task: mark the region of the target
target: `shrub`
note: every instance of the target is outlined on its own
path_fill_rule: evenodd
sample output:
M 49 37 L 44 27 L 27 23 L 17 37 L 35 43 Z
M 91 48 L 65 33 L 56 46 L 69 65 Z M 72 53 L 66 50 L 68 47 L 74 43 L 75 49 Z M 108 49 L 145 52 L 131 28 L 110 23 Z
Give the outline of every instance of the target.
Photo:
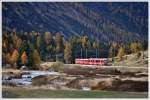
M 57 71 L 62 72 L 64 68 L 63 63 L 58 61 L 52 63 L 51 68 L 55 71 Z
M 138 52 L 137 54 L 137 58 L 139 58 L 141 56 L 141 52 Z

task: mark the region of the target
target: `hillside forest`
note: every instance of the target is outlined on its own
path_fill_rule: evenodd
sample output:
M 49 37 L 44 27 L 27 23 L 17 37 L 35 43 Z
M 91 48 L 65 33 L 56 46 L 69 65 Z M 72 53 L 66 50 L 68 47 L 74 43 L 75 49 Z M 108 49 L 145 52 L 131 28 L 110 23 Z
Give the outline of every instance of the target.
M 60 61 L 66 63 L 74 63 L 75 59 L 78 58 L 112 58 L 111 62 L 115 59 L 112 59 L 117 56 L 118 60 L 124 60 L 121 58 L 125 55 L 133 53 L 137 53 L 139 57 L 141 55 L 140 52 L 141 51 L 147 50 L 148 46 L 147 41 L 143 40 L 144 41 L 136 41 L 121 43 L 114 41 L 110 41 L 106 44 L 103 43 L 97 40 L 93 40 L 91 39 L 85 34 L 79 37 L 75 36 L 73 36 L 66 40 L 60 32 L 53 33 L 49 32 L 44 32 L 46 33 L 41 34 L 38 32 L 33 31 L 31 32 L 17 33 L 15 29 L 11 31 L 7 32 L 3 32 L 2 37 L 2 63 L 3 65 L 7 64 L 11 64 L 13 68 L 19 68 L 22 66 L 26 66 L 30 69 L 38 69 L 38 67 L 41 62 Z

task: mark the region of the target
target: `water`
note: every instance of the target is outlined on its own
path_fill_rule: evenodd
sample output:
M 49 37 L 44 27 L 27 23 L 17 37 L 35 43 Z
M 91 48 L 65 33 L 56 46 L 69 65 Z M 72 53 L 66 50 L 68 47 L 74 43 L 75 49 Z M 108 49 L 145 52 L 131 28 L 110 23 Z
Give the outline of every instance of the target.
M 20 77 L 22 78 L 16 78 L 18 79 L 14 78 L 10 80 L 3 80 L 3 82 L 8 82 L 16 84 L 17 86 L 24 85 L 31 85 L 32 81 L 32 77 L 33 78 L 40 75 L 59 75 L 59 73 L 58 72 L 50 71 L 52 72 L 48 71 L 24 71 L 28 73 L 26 74 L 24 74 Z
M 92 89 L 89 87 L 82 87 L 82 90 L 85 91 L 90 91 Z

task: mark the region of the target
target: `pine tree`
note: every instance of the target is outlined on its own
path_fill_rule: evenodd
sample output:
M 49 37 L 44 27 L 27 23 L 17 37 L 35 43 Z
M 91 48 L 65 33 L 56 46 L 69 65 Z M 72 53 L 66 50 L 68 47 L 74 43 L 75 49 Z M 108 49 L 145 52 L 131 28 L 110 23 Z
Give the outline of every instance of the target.
M 33 48 L 31 48 L 31 47 L 28 43 L 27 46 L 26 53 L 28 58 L 28 62 L 27 65 L 29 69 L 33 69 L 34 67 L 34 62 L 32 54 L 33 54 Z
M 113 41 L 111 45 L 112 47 L 112 59 L 114 62 L 114 58 L 116 55 L 117 43 L 118 42 Z
M 108 54 L 111 59 L 112 57 L 112 48 L 111 46 L 108 53 L 110 54 Z
M 29 66 L 27 67 L 32 68 L 34 64 L 33 57 L 32 56 L 33 52 L 31 48 L 31 44 L 30 46 L 29 43 L 25 40 L 24 39 L 19 50 L 19 56 L 17 62 L 18 67 L 19 69 L 22 65 L 22 58 L 21 58 L 23 53 L 26 52 L 27 58 L 28 56 L 26 66 Z
M 21 44 L 21 48 L 20 46 L 18 53 L 19 51 L 19 55 L 17 61 L 17 65 L 19 69 L 22 65 L 22 61 L 21 57 L 24 51 L 26 51 L 28 47 L 27 41 L 25 40 L 24 39 L 22 43 Z
M 71 53 L 72 57 L 72 63 L 74 63 L 76 56 L 77 58 L 78 46 L 79 46 L 78 41 L 78 37 L 74 36 L 72 36 L 69 40 L 70 45 L 71 43 L 72 49 L 72 55 Z

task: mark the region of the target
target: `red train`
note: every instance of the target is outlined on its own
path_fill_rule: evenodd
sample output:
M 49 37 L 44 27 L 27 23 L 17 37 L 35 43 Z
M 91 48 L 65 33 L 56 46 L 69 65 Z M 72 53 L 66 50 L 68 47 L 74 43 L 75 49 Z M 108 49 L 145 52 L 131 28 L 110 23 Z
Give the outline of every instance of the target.
M 108 62 L 107 58 L 93 58 L 81 59 L 77 58 L 76 60 L 75 58 L 75 63 L 77 64 L 81 64 L 94 65 L 107 65 L 108 63 Z

